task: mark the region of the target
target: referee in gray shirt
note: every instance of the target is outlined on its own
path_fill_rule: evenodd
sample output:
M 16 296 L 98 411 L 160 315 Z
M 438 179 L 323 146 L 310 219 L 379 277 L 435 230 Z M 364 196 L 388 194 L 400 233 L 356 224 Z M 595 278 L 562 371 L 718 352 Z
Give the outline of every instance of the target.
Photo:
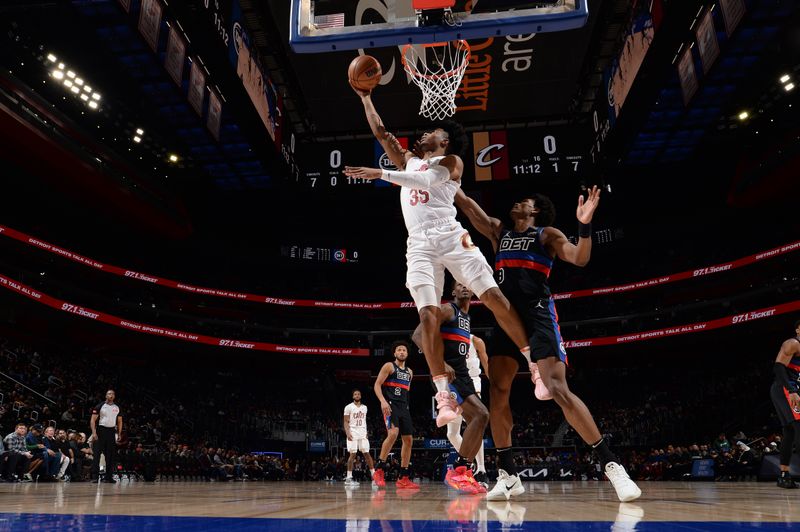
M 111 483 L 116 483 L 113 477 L 115 469 L 116 447 L 116 441 L 122 436 L 122 419 L 118 405 L 114 404 L 115 396 L 114 390 L 108 390 L 106 394 L 106 400 L 93 408 L 90 423 L 92 438 L 94 459 L 92 466 L 92 478 L 99 478 L 99 462 L 100 454 L 104 454 L 106 466 L 104 482 Z

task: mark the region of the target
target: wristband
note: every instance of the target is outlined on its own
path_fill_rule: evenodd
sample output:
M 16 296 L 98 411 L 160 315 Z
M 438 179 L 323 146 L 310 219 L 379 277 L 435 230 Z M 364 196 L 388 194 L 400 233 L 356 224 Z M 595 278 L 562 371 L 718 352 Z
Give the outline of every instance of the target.
M 579 230 L 578 232 L 579 238 L 591 238 L 592 234 L 592 227 L 591 223 L 586 224 L 579 222 Z

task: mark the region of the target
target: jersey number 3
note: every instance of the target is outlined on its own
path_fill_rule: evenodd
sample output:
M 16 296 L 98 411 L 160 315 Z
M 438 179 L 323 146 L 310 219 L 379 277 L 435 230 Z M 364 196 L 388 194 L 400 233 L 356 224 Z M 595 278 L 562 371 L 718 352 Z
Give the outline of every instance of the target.
M 429 192 L 424 190 L 419 190 L 413 189 L 410 193 L 410 205 L 415 206 L 419 204 L 424 204 L 428 202 L 430 198 Z

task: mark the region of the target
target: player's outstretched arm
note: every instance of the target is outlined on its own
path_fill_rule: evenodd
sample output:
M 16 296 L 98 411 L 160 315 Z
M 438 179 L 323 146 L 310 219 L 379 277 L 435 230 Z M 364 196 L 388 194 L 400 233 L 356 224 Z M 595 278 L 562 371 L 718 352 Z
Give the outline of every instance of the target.
M 476 230 L 490 240 L 494 249 L 497 250 L 499 243 L 500 234 L 502 230 L 502 223 L 499 219 L 490 217 L 473 199 L 468 197 L 460 188 L 455 195 L 454 202 L 456 207 L 462 211 L 467 217 Z
M 345 175 L 352 178 L 371 180 L 380 179 L 405 187 L 421 190 L 428 190 L 437 185 L 446 182 L 451 179 L 450 171 L 446 167 L 439 165 L 433 165 L 429 169 L 415 172 L 407 171 L 390 171 L 366 167 L 354 167 L 346 166 L 344 170 Z
M 544 245 L 563 261 L 582 267 L 588 264 L 591 254 L 592 243 L 591 234 L 591 223 L 594 212 L 599 204 L 600 190 L 596 185 L 589 192 L 588 197 L 584 200 L 583 194 L 579 196 L 578 205 L 576 215 L 580 225 L 578 243 L 577 245 L 570 243 L 562 231 L 552 227 L 545 228 L 543 232 L 546 240 Z
M 371 99 L 371 92 L 358 89 L 350 84 L 354 91 L 360 96 L 370 128 L 373 134 L 383 147 L 387 155 L 396 167 L 401 169 L 405 168 L 406 161 L 415 155 L 404 149 L 394 135 L 387 131 Z

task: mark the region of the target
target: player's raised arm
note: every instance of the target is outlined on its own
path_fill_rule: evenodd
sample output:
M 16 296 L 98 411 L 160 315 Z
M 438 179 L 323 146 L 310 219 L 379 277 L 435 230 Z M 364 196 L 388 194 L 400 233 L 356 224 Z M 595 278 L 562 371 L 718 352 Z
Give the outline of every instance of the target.
M 490 240 L 494 249 L 497 250 L 499 242 L 499 238 L 502 227 L 502 223 L 499 219 L 490 217 L 473 199 L 468 197 L 460 188 L 456 194 L 454 200 L 455 205 L 466 215 L 472 225 L 483 235 Z
M 592 244 L 591 235 L 591 223 L 594 212 L 599 204 L 600 190 L 596 185 L 589 192 L 588 197 L 585 201 L 583 195 L 579 196 L 576 216 L 579 222 L 579 237 L 577 245 L 570 243 L 562 231 L 552 227 L 547 227 L 543 232 L 546 237 L 546 246 L 562 260 L 577 266 L 584 266 L 589 262 Z
M 384 149 L 387 155 L 396 167 L 400 169 L 405 168 L 406 161 L 414 155 L 402 147 L 400 143 L 394 135 L 387 131 L 371 99 L 371 92 L 362 90 L 353 86 L 353 90 L 360 96 L 371 131 Z

